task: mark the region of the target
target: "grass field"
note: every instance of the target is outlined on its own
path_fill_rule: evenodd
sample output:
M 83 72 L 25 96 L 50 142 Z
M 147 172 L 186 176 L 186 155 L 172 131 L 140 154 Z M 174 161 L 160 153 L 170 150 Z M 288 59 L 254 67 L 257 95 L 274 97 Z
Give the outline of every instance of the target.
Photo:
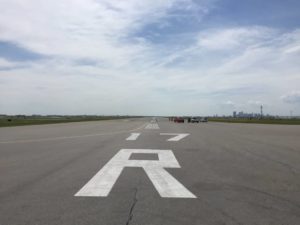
M 283 118 L 285 119 L 278 118 L 270 119 L 272 118 L 260 119 L 236 118 L 209 118 L 209 121 L 214 122 L 219 122 L 238 123 L 244 123 L 263 124 L 277 124 L 296 125 L 300 125 L 300 119 L 293 119 Z
M 47 124 L 62 123 L 72 122 L 93 121 L 105 120 L 116 119 L 121 119 L 130 118 L 127 116 L 5 116 L 7 117 L 0 118 L 0 127 L 22 126 L 27 125 L 36 125 Z

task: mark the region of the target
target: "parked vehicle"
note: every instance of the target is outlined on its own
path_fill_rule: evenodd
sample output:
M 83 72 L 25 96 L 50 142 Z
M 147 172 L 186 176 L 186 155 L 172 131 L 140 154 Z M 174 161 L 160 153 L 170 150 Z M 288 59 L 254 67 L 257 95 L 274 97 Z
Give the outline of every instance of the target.
M 184 118 L 180 117 L 175 117 L 174 122 L 179 123 L 184 123 Z
M 199 123 L 200 121 L 200 119 L 196 117 L 192 117 L 190 120 L 191 123 Z
M 202 117 L 200 120 L 200 122 L 208 122 L 208 118 L 206 117 Z

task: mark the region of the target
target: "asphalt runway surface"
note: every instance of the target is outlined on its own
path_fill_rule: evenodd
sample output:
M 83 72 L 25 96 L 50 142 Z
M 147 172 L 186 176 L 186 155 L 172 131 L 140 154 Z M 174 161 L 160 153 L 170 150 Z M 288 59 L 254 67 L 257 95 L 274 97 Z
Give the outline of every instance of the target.
M 233 225 L 237 224 L 256 225 L 300 225 L 300 126 L 240 124 L 219 123 L 177 124 L 162 118 L 157 118 L 157 123 L 149 118 L 137 119 L 91 122 L 0 128 L 0 225 L 7 225 L 141 225 L 167 225 L 171 224 L 206 225 Z

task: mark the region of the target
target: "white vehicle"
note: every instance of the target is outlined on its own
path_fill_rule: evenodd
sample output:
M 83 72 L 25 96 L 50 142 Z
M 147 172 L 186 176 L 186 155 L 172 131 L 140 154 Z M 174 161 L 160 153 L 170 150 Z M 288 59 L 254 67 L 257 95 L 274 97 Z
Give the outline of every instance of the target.
M 200 120 L 200 122 L 208 122 L 208 121 L 207 117 L 202 117 Z
M 200 119 L 196 117 L 192 117 L 190 120 L 191 123 L 199 123 L 200 121 Z

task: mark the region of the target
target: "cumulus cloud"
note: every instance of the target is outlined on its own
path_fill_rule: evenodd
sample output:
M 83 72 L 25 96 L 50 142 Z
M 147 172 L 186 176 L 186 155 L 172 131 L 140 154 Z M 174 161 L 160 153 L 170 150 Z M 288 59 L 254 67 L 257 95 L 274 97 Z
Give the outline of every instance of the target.
M 127 36 L 132 30 L 136 29 L 144 23 L 144 18 L 150 17 L 154 20 L 163 16 L 165 11 L 172 6 L 173 2 L 157 2 L 153 1 L 143 2 L 143 7 L 140 1 L 113 1 L 96 1 L 90 0 L 84 1 L 80 0 L 72 1 L 68 0 L 58 1 L 57 0 L 48 2 L 32 1 L 28 5 L 19 1 L 6 1 L 1 3 L 6 6 L 0 8 L 0 20 L 1 40 L 14 42 L 29 50 L 43 54 L 77 59 L 80 58 L 90 58 L 102 61 L 110 65 L 116 62 L 120 65 L 128 62 L 136 55 L 148 48 L 137 40 L 134 42 L 127 42 L 121 39 Z
M 169 11 L 179 6 L 177 5 L 184 5 L 186 10 L 193 10 L 193 8 L 188 8 L 194 3 L 188 0 L 146 1 L 131 0 L 129 1 L 111 1 L 105 0 L 101 1 L 89 0 L 56 0 L 45 2 L 34 0 L 29 3 L 25 3 L 15 0 L 4 1 L 0 3 L 5 6 L 0 8 L 0 26 L 1 34 L 0 39 L 4 41 L 14 42 L 23 47 L 30 50 L 41 54 L 72 58 L 90 58 L 102 61 L 111 66 L 119 66 L 129 63 L 146 54 L 148 50 L 148 46 L 143 38 L 130 38 L 130 35 L 147 24 L 158 22 L 167 16 Z
M 209 12 L 213 4 L 217 4 L 216 0 L 203 0 L 199 1 L 185 0 L 148 1 L 130 0 L 126 1 L 66 0 L 43 1 L 33 0 L 29 3 L 16 0 L 2 0 L 0 11 L 0 41 L 14 44 L 29 51 L 48 56 L 42 60 L 26 62 L 26 64 L 0 58 L 0 108 L 12 112 L 35 112 L 86 113 L 150 113 L 173 114 L 172 110 L 184 113 L 198 112 L 215 113 L 220 104 L 229 112 L 231 107 L 245 105 L 248 99 L 260 99 L 264 102 L 274 101 L 274 112 L 280 111 L 282 102 L 278 100 L 280 94 L 298 88 L 300 81 L 298 64 L 300 60 L 299 50 L 300 30 L 282 30 L 270 27 L 237 25 L 233 26 L 223 25 L 210 28 L 201 27 L 202 21 Z M 201 18 L 196 26 L 184 33 L 173 32 L 184 28 L 177 26 L 179 20 L 184 20 L 189 13 Z M 144 32 L 153 24 L 159 28 L 159 32 L 167 36 L 166 40 L 157 39 L 152 42 Z M 258 100 L 248 101 L 249 110 L 257 108 Z M 169 30 L 174 30 L 170 36 Z
M 296 104 L 300 103 L 300 91 L 294 91 L 290 92 L 282 96 L 281 95 L 281 100 L 287 103 L 298 103 Z

